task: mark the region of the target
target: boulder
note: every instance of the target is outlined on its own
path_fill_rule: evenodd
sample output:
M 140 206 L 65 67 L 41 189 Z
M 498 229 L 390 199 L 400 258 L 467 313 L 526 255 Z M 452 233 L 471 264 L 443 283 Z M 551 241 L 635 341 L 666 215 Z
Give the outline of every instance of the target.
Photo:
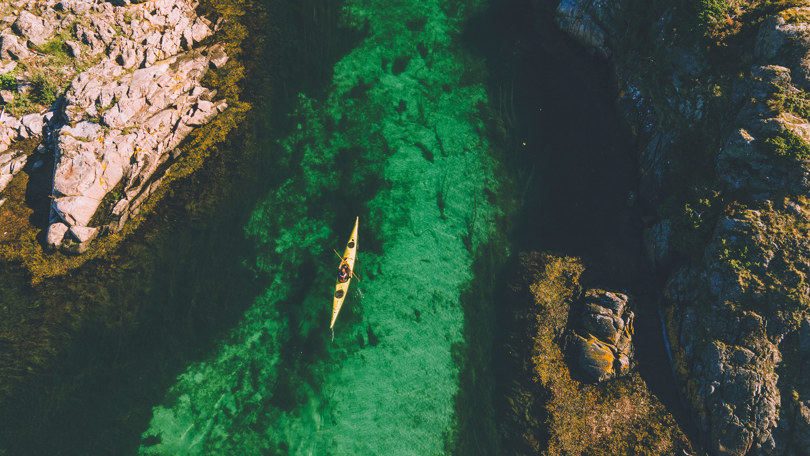
M 8 73 L 14 70 L 17 66 L 17 62 L 12 60 L 13 61 L 8 61 L 4 62 L 0 61 L 0 75 Z M 2 60 L 2 55 L 0 55 L 0 60 Z
M 616 346 L 622 336 L 630 337 L 632 330 L 633 313 L 627 307 L 628 295 L 600 290 L 587 290 L 584 296 L 583 326 L 586 331 L 595 336 Z
M 24 9 L 12 26 L 13 30 L 37 46 L 45 45 L 54 33 L 54 29 L 43 17 L 37 16 L 25 10 Z
M 82 53 L 81 52 L 81 47 L 79 43 L 71 40 L 66 40 L 65 43 L 69 51 L 71 56 L 75 58 L 80 58 Z
M 100 228 L 94 227 L 89 227 L 76 225 L 69 228 L 69 233 L 81 244 L 87 246 L 98 234 Z M 83 251 L 87 249 L 85 248 Z
M 45 124 L 42 114 L 33 113 L 21 117 L 20 119 L 21 127 L 24 127 L 26 132 L 26 137 L 31 136 L 39 136 L 43 135 L 43 129 Z
M 62 0 L 55 5 L 56 9 L 63 11 L 71 12 L 77 15 L 83 15 L 91 10 L 95 2 L 96 1 L 90 0 Z
M 0 90 L 0 101 L 5 104 L 11 103 L 13 101 L 15 97 L 13 92 L 9 90 Z
M 61 246 L 62 241 L 69 228 L 65 223 L 58 222 L 50 224 L 47 230 L 46 241 L 47 245 L 52 249 L 55 249 Z
M 208 52 L 208 56 L 213 67 L 217 68 L 221 68 L 227 62 L 228 58 L 227 54 L 225 52 L 224 48 L 221 44 L 217 44 L 210 47 Z
M 31 54 L 27 47 L 20 43 L 17 36 L 6 33 L 1 35 L 0 36 L 0 59 L 6 60 L 9 59 L 19 60 L 28 58 Z
M 575 349 L 577 353 L 577 360 L 580 367 L 591 377 L 600 382 L 615 377 L 616 371 L 614 365 L 617 359 L 614 355 L 614 351 L 610 345 L 605 343 L 594 337 L 587 338 L 575 334 L 574 339 Z
M 578 364 L 590 377 L 601 382 L 628 373 L 632 365 L 632 358 L 634 351 L 632 344 L 633 324 L 634 316 L 628 305 L 629 296 L 598 289 L 592 289 L 585 292 L 582 299 L 582 329 L 572 331 L 573 347 Z
M 17 151 L 8 151 L 10 152 L 0 153 L 0 192 L 2 192 L 10 182 L 14 176 L 22 170 L 28 158 L 27 156 Z

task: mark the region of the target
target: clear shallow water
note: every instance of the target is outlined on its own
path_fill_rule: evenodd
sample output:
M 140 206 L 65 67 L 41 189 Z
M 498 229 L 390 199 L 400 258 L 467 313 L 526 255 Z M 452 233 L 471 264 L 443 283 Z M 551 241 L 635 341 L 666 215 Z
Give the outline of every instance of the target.
M 480 108 L 487 104 L 482 63 L 466 54 L 460 43 L 461 24 L 472 8 L 441 1 L 403 2 L 348 0 L 342 11 L 346 24 L 365 31 L 365 38 L 335 65 L 332 84 L 322 100 L 302 94 L 292 115 L 298 127 L 281 144 L 282 156 L 266 155 L 291 172 L 255 209 L 243 232 L 257 247 L 258 256 L 244 261 L 268 286 L 206 360 L 189 365 L 157 405 L 144 435 L 139 454 L 257 454 L 261 452 L 300 454 L 442 454 L 455 435 L 454 402 L 459 386 L 459 360 L 454 356 L 468 341 L 463 340 L 465 316 L 460 297 L 473 279 L 472 264 L 477 249 L 499 228 L 499 165 L 493 158 Z M 328 328 L 337 259 L 331 249 L 341 250 L 357 215 L 360 219 L 358 266 L 359 276 L 336 324 L 333 343 Z M 505 257 L 505 252 L 493 251 L 493 258 Z

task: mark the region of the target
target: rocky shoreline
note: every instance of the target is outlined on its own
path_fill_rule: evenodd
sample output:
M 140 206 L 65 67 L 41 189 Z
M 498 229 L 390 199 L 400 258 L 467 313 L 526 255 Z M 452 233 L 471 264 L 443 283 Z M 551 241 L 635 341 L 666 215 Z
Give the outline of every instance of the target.
M 49 248 L 76 254 L 84 253 L 97 236 L 121 231 L 129 219 L 138 214 L 143 204 L 171 172 L 171 164 L 182 152 L 176 147 L 195 129 L 208 123 L 228 107 L 228 101 L 204 86 L 203 79 L 210 68 L 221 68 L 229 60 L 222 43 L 210 40 L 221 25 L 197 14 L 198 1 L 158 1 L 109 3 L 95 0 L 42 0 L 7 6 L 0 11 L 0 76 L 5 110 L 0 125 L 0 206 L 7 200 L 2 191 L 29 161 L 34 172 L 53 156 L 53 182 L 50 190 L 51 208 L 43 243 Z M 40 141 L 34 152 L 20 150 L 16 144 L 31 137 Z
M 657 274 L 667 281 L 663 293 L 665 325 L 673 356 L 673 372 L 679 384 L 682 397 L 701 433 L 707 451 L 719 455 L 806 454 L 810 445 L 810 383 L 807 378 L 810 291 L 805 278 L 810 271 L 810 239 L 807 211 L 810 129 L 807 99 L 810 9 L 786 0 L 769 5 L 715 6 L 716 10 L 691 11 L 685 5 L 656 2 L 644 9 L 633 1 L 564 0 L 555 5 L 558 25 L 600 56 L 611 60 L 622 88 L 617 105 L 637 135 L 642 204 L 647 208 L 646 245 Z

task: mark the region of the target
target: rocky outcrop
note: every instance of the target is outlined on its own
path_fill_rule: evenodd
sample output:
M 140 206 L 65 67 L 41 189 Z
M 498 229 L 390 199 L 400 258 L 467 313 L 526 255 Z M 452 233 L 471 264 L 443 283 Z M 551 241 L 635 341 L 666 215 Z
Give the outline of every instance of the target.
M 200 86 L 200 80 L 211 62 L 211 56 L 222 52 L 217 46 L 187 52 L 130 73 L 116 63 L 105 61 L 92 71 L 77 76 L 66 95 L 65 113 L 68 123 L 56 130 L 54 138 L 58 160 L 54 171 L 53 204 L 54 221 L 49 228 L 48 241 L 53 247 L 70 246 L 77 240 L 82 247 L 95 235 L 78 236 L 77 228 L 86 233 L 95 233 L 96 228 L 89 225 L 103 197 L 122 182 L 122 192 L 112 211 L 117 220 L 110 228 L 117 230 L 161 181 L 152 178 L 171 157 L 171 152 L 193 128 L 203 125 L 228 106 L 224 100 L 213 102 L 214 93 Z M 99 81 L 98 74 L 104 74 L 107 80 Z M 66 232 L 71 236 L 59 238 L 59 233 Z
M 72 74 L 62 97 L 46 112 L 29 114 L 17 120 L 7 115 L 5 122 L 14 126 L 5 137 L 0 137 L 0 147 L 33 135 L 43 135 L 42 149 L 55 155 L 50 223 L 45 236 L 50 247 L 76 253 L 83 253 L 95 237 L 104 232 L 120 230 L 161 183 L 172 161 L 177 158 L 177 146 L 193 129 L 203 125 L 227 108 L 227 101 L 216 99 L 216 92 L 201 86 L 202 78 L 211 67 L 222 67 L 228 58 L 221 44 L 197 45 L 215 32 L 216 25 L 196 13 L 197 1 L 152 0 L 135 4 L 123 1 L 120 6 L 97 0 L 63 0 L 57 3 L 30 1 L 15 11 L 16 17 L 8 30 L 0 31 L 0 58 L 11 63 L 28 58 L 36 62 L 45 54 L 29 48 L 58 40 L 62 50 L 74 59 L 76 64 L 62 69 L 63 73 Z M 16 80 L 22 97 L 36 88 L 36 75 L 21 74 Z M 74 70 L 79 61 L 89 68 L 79 73 Z M 30 13 L 34 7 L 44 13 L 36 15 Z
M 712 66 L 703 46 L 686 46 L 687 39 L 675 38 L 673 9 L 662 7 L 657 16 L 643 18 L 658 30 L 655 68 L 615 57 L 634 52 L 615 30 L 625 1 L 570 0 L 558 3 L 558 25 L 599 54 L 616 60 L 616 70 L 623 87 L 618 104 L 638 139 L 642 198 L 653 208 L 683 182 L 684 170 L 699 167 L 683 161 L 682 140 L 698 131 L 723 132 L 722 145 L 702 158 L 704 168 L 714 164 L 714 176 L 685 192 L 709 195 L 699 210 L 686 204 L 686 215 L 671 212 L 651 221 L 644 237 L 652 263 L 669 276 L 666 288 L 666 326 L 673 353 L 674 370 L 682 390 L 683 399 L 706 438 L 708 450 L 719 455 L 776 454 L 806 454 L 808 429 L 806 409 L 810 391 L 804 366 L 810 354 L 810 347 L 797 343 L 809 305 L 810 237 L 806 206 L 810 180 L 810 125 L 809 121 L 810 59 L 810 8 L 790 8 L 766 18 L 748 45 L 753 64 L 734 84 L 708 91 L 714 82 L 728 77 Z M 692 262 L 675 253 L 677 244 L 699 254 Z M 728 16 L 717 27 L 734 27 L 742 16 Z M 641 79 L 656 70 L 656 82 Z
M 598 381 L 603 381 L 627 374 L 630 370 L 634 350 L 632 345 L 633 323 L 634 314 L 628 305 L 628 296 L 599 289 L 587 290 L 582 299 L 582 320 L 580 329 L 572 331 L 572 337 L 574 355 L 579 365 L 589 376 Z

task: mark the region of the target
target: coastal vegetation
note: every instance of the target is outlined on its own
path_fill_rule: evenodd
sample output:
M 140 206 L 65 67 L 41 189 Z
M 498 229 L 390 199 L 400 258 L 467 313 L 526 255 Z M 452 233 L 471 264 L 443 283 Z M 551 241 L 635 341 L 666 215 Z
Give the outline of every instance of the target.
M 522 422 L 520 405 L 508 418 L 518 422 L 524 446 L 514 450 L 519 454 L 571 455 L 576 454 L 603 455 L 631 454 L 642 455 L 676 454 L 682 449 L 691 451 L 688 441 L 671 413 L 649 389 L 638 372 L 606 383 L 586 381 L 564 347 L 565 334 L 573 302 L 579 298 L 581 287 L 580 281 L 585 269 L 580 259 L 543 253 L 521 253 L 518 278 L 510 287 L 517 302 L 531 303 L 518 312 L 519 321 L 526 321 L 526 340 L 517 337 L 509 342 L 510 347 L 530 346 L 529 382 L 523 387 L 540 391 L 533 409 L 532 414 L 542 417 L 542 423 Z M 513 394 L 507 399 L 513 404 L 521 404 L 522 394 Z

